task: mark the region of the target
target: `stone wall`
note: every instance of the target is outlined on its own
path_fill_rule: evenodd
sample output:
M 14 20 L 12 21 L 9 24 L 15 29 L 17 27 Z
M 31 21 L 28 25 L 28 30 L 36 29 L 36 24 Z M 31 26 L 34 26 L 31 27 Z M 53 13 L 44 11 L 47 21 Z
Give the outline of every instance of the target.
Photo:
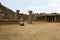
M 4 20 L 0 20 L 0 24 L 19 24 L 20 20 L 16 20 L 10 19 L 2 19 Z

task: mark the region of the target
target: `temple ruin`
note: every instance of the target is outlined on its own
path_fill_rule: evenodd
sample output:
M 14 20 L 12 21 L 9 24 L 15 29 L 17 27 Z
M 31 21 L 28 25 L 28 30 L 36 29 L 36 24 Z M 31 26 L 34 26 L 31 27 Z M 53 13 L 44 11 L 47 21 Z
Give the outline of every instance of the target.
M 13 11 L 7 7 L 3 6 L 0 2 L 0 22 L 4 22 L 9 23 L 11 22 L 16 23 L 14 22 L 19 23 L 20 19 L 23 19 L 24 21 L 28 21 L 29 24 L 32 24 L 32 21 L 39 21 L 52 22 L 60 22 L 60 14 L 56 13 L 57 12 L 48 14 L 44 13 L 32 13 L 32 10 L 29 10 L 28 13 L 29 15 L 23 13 L 19 13 L 20 11 L 21 10 L 16 10 L 16 12 Z
M 45 21 L 45 22 L 59 22 L 60 21 L 60 14 L 57 13 L 45 14 L 45 13 L 40 13 L 40 14 L 38 14 L 39 15 L 35 14 L 35 20 L 37 20 L 37 21 Z M 37 16 L 36 16 L 37 15 Z

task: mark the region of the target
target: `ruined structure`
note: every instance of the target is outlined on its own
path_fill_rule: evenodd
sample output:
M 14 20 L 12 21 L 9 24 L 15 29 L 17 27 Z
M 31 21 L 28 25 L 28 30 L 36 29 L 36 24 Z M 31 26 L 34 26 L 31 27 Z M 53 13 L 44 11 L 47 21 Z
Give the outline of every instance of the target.
M 28 19 L 28 15 L 27 14 L 19 13 L 19 19 L 24 19 L 22 20 L 27 21 Z
M 19 14 L 20 10 L 16 10 L 16 12 L 15 12 L 8 8 L 4 6 L 0 3 L 0 24 L 2 22 L 11 23 L 9 22 L 14 23 L 19 23 L 20 19 L 23 19 L 24 21 L 28 21 L 29 24 L 32 24 L 32 21 L 39 21 L 52 22 L 60 22 L 60 14 L 56 13 L 49 13 L 51 14 L 42 13 L 38 14 L 40 13 L 32 13 L 32 11 L 30 10 L 28 11 L 29 15 L 21 13 L 20 12 Z
M 60 14 L 56 13 L 47 14 L 45 13 L 42 13 L 38 14 L 34 14 L 35 16 L 34 15 L 35 19 L 35 20 L 40 21 L 52 22 L 59 22 L 60 20 Z
M 0 12 L 1 16 L 0 17 L 3 19 L 15 19 L 16 18 L 15 15 L 16 15 L 15 12 L 14 12 L 10 9 L 4 6 L 0 3 Z M 2 16 L 3 16 L 3 17 L 2 18 Z
M 18 19 L 17 21 L 18 18 L 19 10 L 18 10 L 15 12 L 8 8 L 4 6 L 0 3 L 0 24 L 1 22 L 8 23 L 16 23 L 14 22 L 18 23 Z

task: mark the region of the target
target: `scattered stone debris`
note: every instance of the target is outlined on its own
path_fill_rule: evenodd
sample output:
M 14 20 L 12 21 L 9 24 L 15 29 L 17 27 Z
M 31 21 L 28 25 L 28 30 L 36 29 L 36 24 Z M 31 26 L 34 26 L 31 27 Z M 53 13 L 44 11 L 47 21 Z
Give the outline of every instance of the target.
M 20 23 L 19 21 L 20 26 L 24 26 L 24 22 L 23 19 L 20 19 Z

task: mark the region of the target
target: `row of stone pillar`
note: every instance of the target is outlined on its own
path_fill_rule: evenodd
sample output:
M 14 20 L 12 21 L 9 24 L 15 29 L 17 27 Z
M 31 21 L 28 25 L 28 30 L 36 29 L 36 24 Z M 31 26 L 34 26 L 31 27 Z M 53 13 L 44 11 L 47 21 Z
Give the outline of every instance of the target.
M 52 22 L 56 22 L 56 14 L 53 18 L 52 16 Z M 48 19 L 46 15 L 45 17 L 45 21 L 49 21 L 49 17 Z M 54 19 L 54 20 L 53 21 L 53 19 Z
M 28 23 L 31 24 L 32 24 L 32 11 L 30 10 L 28 11 L 29 15 L 29 18 Z M 17 15 L 17 19 L 19 19 L 19 14 L 20 10 L 16 10 Z
M 28 11 L 29 14 L 29 18 L 28 23 L 31 24 L 32 24 L 32 16 L 33 14 L 31 10 Z M 17 16 L 17 20 L 19 17 L 19 11 L 21 10 L 16 10 Z M 54 19 L 54 21 L 52 16 L 52 22 L 55 21 L 56 21 L 56 16 L 55 14 Z M 50 19 L 47 19 L 47 15 L 45 15 L 45 21 L 48 21 Z

